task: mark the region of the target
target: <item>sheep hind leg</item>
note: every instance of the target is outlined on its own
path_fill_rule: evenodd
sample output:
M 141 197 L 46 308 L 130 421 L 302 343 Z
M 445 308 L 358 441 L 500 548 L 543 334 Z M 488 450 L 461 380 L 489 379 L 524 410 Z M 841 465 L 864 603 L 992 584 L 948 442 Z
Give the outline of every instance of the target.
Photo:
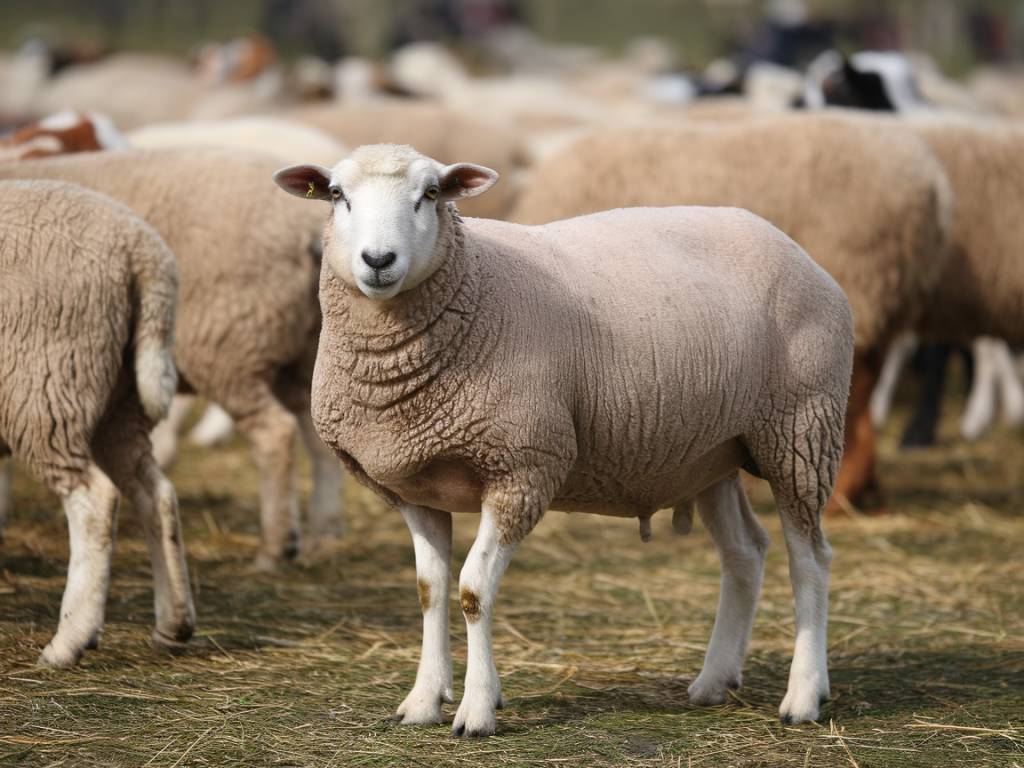
M 10 459 L 0 458 L 0 544 L 3 544 L 5 526 L 11 508 L 12 490 L 12 463 Z
M 421 655 L 415 683 L 411 691 L 397 709 L 396 718 L 406 725 L 438 724 L 443 720 L 442 703 L 453 701 L 453 678 L 449 631 L 449 606 L 452 535 L 452 517 L 450 513 L 421 507 L 405 506 L 401 511 L 413 538 L 415 552 L 418 596 L 423 616 L 423 631 Z
M 193 605 L 176 494 L 173 486 L 160 469 L 154 457 L 147 429 L 150 422 L 143 414 L 137 400 L 133 398 L 105 420 L 94 441 L 94 451 L 97 461 L 123 494 L 130 499 L 143 527 L 150 557 L 154 590 L 155 627 L 152 638 L 156 644 L 169 649 L 179 649 L 192 635 L 195 625 L 195 610 Z
M 154 426 L 150 434 L 153 454 L 159 466 L 166 469 L 173 465 L 177 457 L 178 443 L 178 433 L 190 410 L 194 400 L 193 396 L 183 395 L 174 395 L 167 417 Z
M 299 533 L 298 522 L 298 506 L 295 488 L 295 447 L 298 425 L 296 417 L 268 394 L 261 407 L 241 417 L 227 409 L 251 444 L 261 474 L 260 497 L 261 519 L 261 548 L 256 561 L 256 567 L 261 570 L 273 570 L 281 561 L 294 559 L 298 552 Z
M 62 500 L 68 523 L 70 546 L 70 559 L 66 586 L 62 600 L 58 630 L 41 654 L 39 662 L 42 666 L 69 667 L 76 663 L 87 648 L 96 647 L 103 629 L 119 498 L 116 486 L 95 464 L 89 464 L 82 484 L 63 496 Z
M 721 583 L 719 603 L 713 630 L 701 672 L 688 688 L 690 702 L 696 705 L 722 704 L 727 698 L 729 690 L 739 688 L 742 680 L 742 668 L 760 595 L 768 537 L 754 514 L 738 476 L 734 474 L 698 495 L 697 505 L 700 516 L 715 545 L 721 564 Z
M 828 698 L 830 693 L 827 662 L 828 585 L 831 552 L 821 525 L 821 517 L 832 490 L 842 452 L 842 404 L 822 395 L 805 397 L 790 407 L 777 408 L 762 433 L 751 436 L 747 443 L 770 484 L 778 506 L 789 557 L 789 572 L 794 595 L 796 637 L 787 691 L 779 710 L 781 721 L 786 724 L 817 720 L 821 700 Z
M 314 427 L 308 407 L 298 414 L 300 434 L 309 457 L 312 471 L 312 486 L 308 509 L 308 519 L 310 539 L 315 542 L 329 541 L 343 535 L 344 525 L 342 504 L 343 482 L 342 468 L 338 459 L 319 437 Z

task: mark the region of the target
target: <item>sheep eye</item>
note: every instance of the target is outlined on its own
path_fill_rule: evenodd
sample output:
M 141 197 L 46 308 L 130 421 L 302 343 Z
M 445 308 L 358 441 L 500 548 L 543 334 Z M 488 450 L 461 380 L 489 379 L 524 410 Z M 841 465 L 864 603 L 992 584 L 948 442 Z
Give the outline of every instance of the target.
M 340 187 L 333 184 L 329 189 L 330 194 L 333 200 L 337 200 L 342 198 L 342 191 Z
M 433 185 L 428 187 L 424 193 L 424 196 L 428 199 L 433 201 L 437 199 L 439 194 L 439 188 Z

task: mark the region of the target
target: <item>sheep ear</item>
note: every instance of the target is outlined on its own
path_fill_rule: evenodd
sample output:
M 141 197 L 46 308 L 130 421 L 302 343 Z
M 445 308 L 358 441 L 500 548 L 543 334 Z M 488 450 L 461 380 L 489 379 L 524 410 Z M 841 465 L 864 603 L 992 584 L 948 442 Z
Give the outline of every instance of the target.
M 460 163 L 444 167 L 441 172 L 439 184 L 441 200 L 451 201 L 461 198 L 479 195 L 493 186 L 498 180 L 499 174 L 493 170 L 483 166 L 467 163 Z
M 273 178 L 277 185 L 290 194 L 307 199 L 324 200 L 331 200 L 330 187 L 330 171 L 320 166 L 314 165 L 298 165 L 282 169 L 275 173 Z

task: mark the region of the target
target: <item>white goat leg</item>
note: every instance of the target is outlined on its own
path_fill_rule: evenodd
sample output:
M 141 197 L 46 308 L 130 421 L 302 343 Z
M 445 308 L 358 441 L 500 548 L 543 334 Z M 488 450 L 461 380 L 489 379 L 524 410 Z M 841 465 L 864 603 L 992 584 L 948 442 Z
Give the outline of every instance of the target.
M 899 337 L 890 347 L 877 383 L 870 400 L 870 414 L 873 425 L 877 428 L 881 428 L 887 421 L 901 372 L 907 361 L 918 346 L 918 339 L 914 333 L 906 333 Z
M 716 618 L 701 672 L 688 689 L 691 703 L 699 705 L 720 704 L 726 700 L 729 690 L 739 688 L 742 681 L 742 669 L 760 595 L 768 537 L 752 511 L 738 476 L 733 475 L 699 495 L 697 503 L 700 516 L 714 543 L 721 562 L 721 588 Z
M 460 602 L 467 625 L 468 654 L 464 693 L 453 722 L 452 735 L 473 737 L 493 734 L 496 726 L 495 709 L 502 705 L 500 681 L 494 664 L 492 648 L 492 622 L 495 600 L 500 580 L 515 549 L 515 544 L 503 544 L 493 511 L 484 506 L 476 538 L 460 574 Z
M 70 545 L 70 561 L 57 632 L 40 656 L 39 663 L 46 666 L 61 667 L 73 666 L 87 648 L 95 647 L 103 630 L 104 618 L 116 524 L 116 512 L 120 496 L 113 482 L 95 466 L 90 466 L 87 483 L 74 490 L 64 498 L 63 503 L 68 522 Z
M 453 702 L 453 678 L 449 631 L 449 602 L 451 574 L 452 522 L 451 513 L 414 506 L 403 506 L 401 510 L 413 538 L 416 559 L 417 587 L 423 618 L 423 631 L 421 655 L 415 683 L 411 691 L 398 708 L 395 716 L 405 725 L 438 724 L 443 720 L 442 702 Z
M 215 403 L 210 403 L 200 419 L 189 433 L 189 442 L 194 445 L 202 447 L 212 447 L 228 440 L 234 432 L 234 421 L 226 411 Z
M 807 722 L 817 719 L 821 701 L 830 695 L 827 662 L 828 585 L 831 551 L 819 526 L 815 531 L 801 530 L 788 514 L 782 514 L 782 521 L 789 559 L 789 570 L 794 596 L 796 638 L 787 691 L 780 708 L 780 717 L 784 724 Z

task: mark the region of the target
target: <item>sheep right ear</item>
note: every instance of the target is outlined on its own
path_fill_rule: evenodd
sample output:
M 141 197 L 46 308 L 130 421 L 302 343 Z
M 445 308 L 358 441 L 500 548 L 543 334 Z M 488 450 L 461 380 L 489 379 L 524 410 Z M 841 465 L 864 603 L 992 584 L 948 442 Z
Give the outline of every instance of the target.
M 324 200 L 331 200 L 330 185 L 330 171 L 318 165 L 298 165 L 283 169 L 275 173 L 273 178 L 277 185 L 290 194 L 307 199 Z

